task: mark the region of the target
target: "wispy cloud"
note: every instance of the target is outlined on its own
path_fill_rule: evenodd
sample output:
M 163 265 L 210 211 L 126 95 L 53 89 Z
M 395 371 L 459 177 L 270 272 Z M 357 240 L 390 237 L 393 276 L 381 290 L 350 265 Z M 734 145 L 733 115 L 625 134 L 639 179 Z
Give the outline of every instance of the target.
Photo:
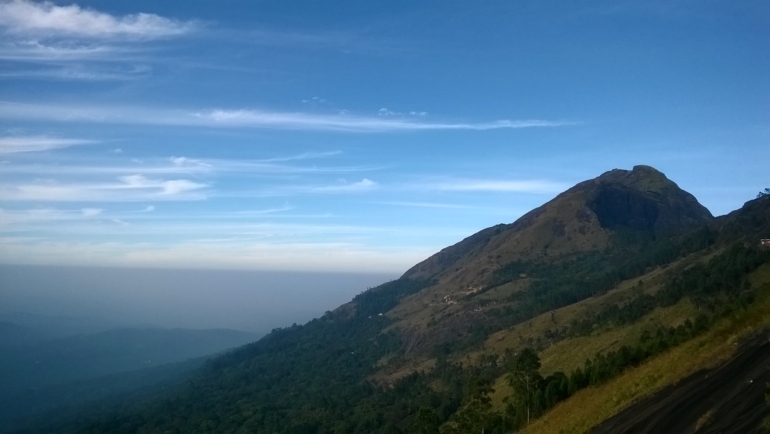
M 110 160 L 97 165 L 92 161 L 84 161 L 85 164 L 78 164 L 77 160 L 69 159 L 66 164 L 15 164 L 6 163 L 2 170 L 6 173 L 50 175 L 79 175 L 83 176 L 107 174 L 124 175 L 133 174 L 137 172 L 159 175 L 182 174 L 193 174 L 202 175 L 220 173 L 239 173 L 251 175 L 315 174 L 338 174 L 374 171 L 382 168 L 373 166 L 318 166 L 279 164 L 267 162 L 272 160 L 237 160 L 215 159 L 199 159 L 184 157 L 172 157 L 168 159 L 132 162 L 134 164 L 115 164 Z M 289 158 L 283 159 L 279 158 L 271 161 L 289 161 Z
M 211 164 L 203 162 L 202 160 L 197 159 L 193 159 L 185 157 L 171 157 L 170 160 L 174 166 L 185 167 L 199 167 L 208 168 L 212 166 Z
M 125 60 L 127 55 L 135 53 L 134 49 L 129 51 L 126 47 L 118 47 L 87 42 L 67 42 L 45 43 L 35 40 L 17 40 L 11 39 L 0 43 L 0 59 L 11 61 L 28 62 L 64 62 L 90 60 L 105 60 L 116 56 Z M 11 73 L 6 70 L 6 74 Z
M 6 231 L 8 225 L 45 224 L 55 221 L 59 222 L 66 221 L 81 221 L 88 218 L 92 218 L 101 215 L 104 210 L 99 208 L 85 208 L 78 210 L 72 210 L 49 208 L 40 208 L 38 209 L 14 210 L 8 210 L 0 209 L 0 224 Z
M 51 2 L 36 2 L 21 0 L 14 0 L 0 3 L 0 27 L 13 34 L 40 36 L 55 36 L 60 35 L 93 38 L 127 38 L 150 39 L 179 35 L 190 32 L 199 25 L 194 22 L 184 22 L 146 13 L 131 14 L 120 17 L 90 9 L 84 9 L 75 4 L 67 6 L 58 6 Z
M 146 178 L 142 175 L 130 175 L 118 178 L 118 182 L 102 183 L 35 183 L 0 186 L 0 200 L 11 201 L 101 201 L 108 202 L 131 201 L 169 200 L 201 199 L 206 197 L 198 192 L 208 185 L 185 179 L 166 180 Z
M 75 80 L 88 81 L 101 81 L 132 80 L 144 77 L 151 71 L 151 67 L 144 65 L 132 65 L 128 67 L 106 67 L 102 65 L 98 66 L 89 65 L 88 67 L 80 65 L 73 65 L 46 67 L 41 67 L 37 69 L 24 69 L 0 72 L 0 77 L 10 79 L 18 78 L 21 79 L 45 79 L 71 81 Z M 0 48 L 0 59 L 3 59 L 3 53 Z
M 378 204 L 394 206 L 410 207 L 425 208 L 448 209 L 479 209 L 480 207 L 470 205 L 454 204 L 447 203 L 425 202 L 396 201 L 395 201 L 381 201 L 372 203 Z
M 575 124 L 570 122 L 539 120 L 501 120 L 490 122 L 469 123 L 429 122 L 422 119 L 405 119 L 344 115 L 330 115 L 296 112 L 284 112 L 253 110 L 224 110 L 220 109 L 197 111 L 174 109 L 159 110 L 150 108 L 46 105 L 27 104 L 10 102 L 0 102 L 0 119 L 92 123 L 158 125 L 221 128 L 260 128 L 294 130 L 336 131 L 369 133 L 407 131 L 446 130 L 478 130 L 511 129 L 541 127 L 556 127 Z
M 365 178 L 360 181 L 351 183 L 344 182 L 338 185 L 334 185 L 315 187 L 309 190 L 314 193 L 354 193 L 371 191 L 378 188 L 378 184 L 375 182 Z
M 323 115 L 306 113 L 273 112 L 254 110 L 213 110 L 205 112 L 201 112 L 194 114 L 197 118 L 211 126 L 256 127 L 286 129 L 326 130 L 341 131 L 364 132 L 407 131 L 432 130 L 482 130 L 561 126 L 565 123 L 540 120 L 500 120 L 492 122 L 472 123 L 443 123 L 419 122 L 407 119 L 397 119 L 344 115 Z
M 42 151 L 64 148 L 75 145 L 97 143 L 93 140 L 71 139 L 43 136 L 21 136 L 19 137 L 4 137 L 0 138 L 0 154 L 10 154 L 14 153 Z
M 564 183 L 551 181 L 535 180 L 499 180 L 459 179 L 453 180 L 413 184 L 408 185 L 407 188 L 414 189 L 434 191 L 473 192 L 508 192 L 531 193 L 557 193 L 562 191 L 570 186 Z
M 98 208 L 84 208 L 80 210 L 84 218 L 85 217 L 94 217 L 100 215 L 105 210 Z
M 284 157 L 279 157 L 264 159 L 258 161 L 265 162 L 283 162 L 301 160 L 321 158 L 329 157 L 338 155 L 342 154 L 342 151 L 329 151 L 327 152 L 307 152 L 296 155 Z

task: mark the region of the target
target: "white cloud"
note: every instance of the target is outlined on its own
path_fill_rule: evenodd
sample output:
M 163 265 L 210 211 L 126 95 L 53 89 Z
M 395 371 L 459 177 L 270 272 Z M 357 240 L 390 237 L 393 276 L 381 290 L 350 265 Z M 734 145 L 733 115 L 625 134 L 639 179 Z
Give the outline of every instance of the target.
M 130 189 L 148 189 L 152 190 L 156 189 L 160 189 L 160 193 L 164 195 L 176 195 L 204 188 L 207 185 L 183 179 L 166 181 L 160 180 L 149 179 L 139 174 L 135 175 L 124 176 L 119 178 L 124 183 L 121 185 L 108 187 L 108 188 L 119 189 L 127 188 Z
M 0 43 L 0 59 L 15 61 L 52 61 L 61 62 L 79 60 L 103 60 L 119 54 L 124 59 L 129 52 L 124 48 L 118 48 L 110 46 L 102 45 L 62 43 L 53 44 L 47 43 L 42 43 L 36 40 L 24 40 L 11 40 Z
M 387 205 L 409 207 L 428 208 L 449 209 L 479 209 L 479 207 L 470 205 L 452 204 L 445 203 L 425 202 L 394 201 L 382 201 L 378 202 L 373 202 L 377 204 Z
M 155 210 L 155 206 L 151 205 L 148 206 L 139 212 L 153 212 Z
M 171 157 L 170 160 L 175 166 L 192 167 L 211 167 L 211 164 L 205 163 L 203 161 L 196 159 L 192 159 L 185 157 Z
M 25 137 L 4 137 L 0 138 L 0 154 L 7 154 L 25 152 L 43 151 L 64 148 L 75 145 L 89 144 L 97 142 L 90 140 L 74 139 L 70 139 L 42 136 L 27 136 Z
M 401 115 L 403 114 L 399 112 L 395 112 L 385 107 L 382 108 L 377 111 L 378 116 L 396 116 Z
M 162 190 L 163 194 L 168 195 L 177 195 L 188 192 L 200 189 L 205 187 L 205 184 L 202 184 L 187 180 L 180 179 L 182 180 L 178 180 L 164 181 L 162 184 Z
M 419 184 L 411 186 L 418 189 L 437 191 L 474 192 L 509 192 L 532 193 L 557 193 L 565 190 L 570 185 L 563 183 L 550 181 L 534 180 L 469 180 L 455 180 L 439 182 Z
M 370 191 L 378 187 L 378 183 L 365 178 L 360 181 L 352 183 L 343 183 L 339 185 L 324 186 L 312 188 L 311 192 L 324 193 L 353 193 Z
M 118 182 L 81 184 L 39 183 L 0 186 L 0 200 L 17 201 L 107 201 L 113 202 L 128 201 L 201 199 L 206 197 L 198 192 L 208 185 L 184 179 L 171 180 L 151 179 L 139 174 L 119 177 Z
M 142 65 L 135 65 L 129 68 L 107 68 L 103 66 L 87 65 L 80 64 L 61 67 L 52 67 L 48 66 L 35 69 L 24 69 L 0 72 L 0 77 L 13 79 L 16 78 L 25 80 L 30 79 L 46 79 L 72 81 L 98 81 L 131 80 L 146 76 L 146 75 L 152 68 Z M 42 55 L 34 60 L 48 60 L 52 61 L 63 60 L 49 57 L 44 53 L 39 53 Z M 3 59 L 3 53 L 0 49 L 0 59 Z
M 94 217 L 101 214 L 103 211 L 103 209 L 95 208 L 83 208 L 81 210 L 83 217 L 89 218 L 90 217 Z
M 285 157 L 277 157 L 260 160 L 262 162 L 282 162 L 308 159 L 323 158 L 342 154 L 342 151 L 330 151 L 326 152 L 307 152 L 296 155 Z
M 20 0 L 14 0 L 0 4 L 0 26 L 5 28 L 10 33 L 23 35 L 44 36 L 63 35 L 90 38 L 126 38 L 151 39 L 179 35 L 189 32 L 198 26 L 193 22 L 184 22 L 146 13 L 141 13 L 117 17 L 95 10 L 82 8 L 77 5 L 58 6 L 50 2 L 36 2 Z
M 425 122 L 416 118 L 406 119 L 341 115 L 329 115 L 295 112 L 281 112 L 257 110 L 225 110 L 221 109 L 198 111 L 168 109 L 162 110 L 138 107 L 115 107 L 40 105 L 6 102 L 0 102 L 0 119 L 121 124 L 162 125 L 219 128 L 259 128 L 293 130 L 337 131 L 371 133 L 382 132 L 444 130 L 476 130 L 511 129 L 541 127 L 555 127 L 575 124 L 568 122 L 541 120 L 500 120 L 491 122 L 469 123 L 449 123 Z
M 116 165 L 100 164 L 80 165 L 74 160 L 69 160 L 70 164 L 64 165 L 18 164 L 5 163 L 4 173 L 34 174 L 45 175 L 78 175 L 121 174 L 125 175 L 140 172 L 147 174 L 188 174 L 205 175 L 222 172 L 257 174 L 296 174 L 327 173 L 347 173 L 377 170 L 382 168 L 371 166 L 333 166 L 329 167 L 289 165 L 272 163 L 269 161 L 288 161 L 294 159 L 299 160 L 304 159 L 299 156 L 261 160 L 236 160 L 208 159 L 204 160 L 190 159 L 175 162 L 166 159 L 160 160 L 144 161 L 132 159 L 133 165 Z
M 7 230 L 7 226 L 12 224 L 17 225 L 42 224 L 48 226 L 48 222 L 81 221 L 85 218 L 90 218 L 98 216 L 102 214 L 104 210 L 97 208 L 85 208 L 78 210 L 73 210 L 49 208 L 32 209 L 9 211 L 0 209 L 0 226 L 5 226 L 4 229 Z

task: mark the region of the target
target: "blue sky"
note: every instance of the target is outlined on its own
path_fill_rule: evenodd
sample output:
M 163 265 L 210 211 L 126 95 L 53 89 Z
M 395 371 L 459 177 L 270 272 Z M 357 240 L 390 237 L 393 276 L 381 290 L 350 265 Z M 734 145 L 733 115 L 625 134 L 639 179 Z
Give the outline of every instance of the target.
M 0 263 L 217 268 L 399 273 L 438 250 L 490 225 L 510 222 L 574 184 L 612 169 L 648 163 L 665 173 L 718 216 L 737 208 L 769 184 L 767 167 L 770 132 L 770 4 L 764 1 L 402 2 L 226 1 L 0 2 Z

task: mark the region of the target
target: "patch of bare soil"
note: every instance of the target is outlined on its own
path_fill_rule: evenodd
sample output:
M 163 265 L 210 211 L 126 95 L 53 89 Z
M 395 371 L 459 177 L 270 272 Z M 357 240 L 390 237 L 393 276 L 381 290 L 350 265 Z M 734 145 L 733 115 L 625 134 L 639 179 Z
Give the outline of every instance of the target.
M 744 342 L 734 358 L 717 368 L 696 373 L 676 384 L 670 386 L 635 404 L 592 429 L 592 434 L 629 433 L 761 433 L 762 420 L 770 414 L 770 406 L 764 400 L 770 378 L 770 331 L 764 330 Z

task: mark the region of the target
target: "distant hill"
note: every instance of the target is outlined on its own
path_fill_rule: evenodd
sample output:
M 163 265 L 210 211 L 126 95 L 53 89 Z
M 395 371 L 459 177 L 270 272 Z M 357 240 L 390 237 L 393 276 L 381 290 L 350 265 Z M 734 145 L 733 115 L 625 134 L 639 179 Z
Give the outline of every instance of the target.
M 119 372 L 83 380 L 14 389 L 2 389 L 0 400 L 0 432 L 13 432 L 42 420 L 57 420 L 63 423 L 84 412 L 91 414 L 97 409 L 111 408 L 144 396 L 150 396 L 183 380 L 200 367 L 215 353 L 208 356 L 134 370 Z
M 245 332 L 222 329 L 200 330 L 146 328 L 148 329 L 118 329 L 92 334 L 77 335 L 51 340 L 41 340 L 8 350 L 0 361 L 0 381 L 6 390 L 56 384 L 97 377 L 117 372 L 134 370 L 176 362 L 212 354 L 256 340 L 258 336 Z
M 398 279 L 361 293 L 351 301 L 305 325 L 275 330 L 264 338 L 210 361 L 186 383 L 150 401 L 128 405 L 114 412 L 53 427 L 61 431 L 96 432 L 285 432 L 289 433 L 508 432 L 584 432 L 636 401 L 699 371 L 731 360 L 741 339 L 770 327 L 770 250 L 759 247 L 759 238 L 770 238 L 770 197 L 755 199 L 729 215 L 715 218 L 693 197 L 652 167 L 637 166 L 630 170 L 614 170 L 579 184 L 515 221 L 485 229 L 419 263 Z M 757 422 L 766 411 L 763 399 L 752 396 L 744 405 Z M 701 429 L 713 422 L 705 412 L 691 421 Z M 730 412 L 730 417 L 743 418 L 742 410 Z
M 9 323 L 32 331 L 41 338 L 50 339 L 83 334 L 92 334 L 118 328 L 119 326 L 113 322 L 100 318 L 37 314 L 20 311 L 4 311 L 0 313 L 0 322 Z
M 29 328 L 8 322 L 0 321 L 0 349 L 21 345 L 24 345 L 40 341 L 43 337 L 41 334 Z
M 172 381 L 201 366 L 205 358 L 256 340 L 258 336 L 245 332 L 223 329 L 199 330 L 171 329 L 119 329 L 90 334 L 84 334 L 55 339 L 45 338 L 30 329 L 8 323 L 0 323 L 0 403 L 0 421 L 50 410 L 58 407 L 74 405 Z

